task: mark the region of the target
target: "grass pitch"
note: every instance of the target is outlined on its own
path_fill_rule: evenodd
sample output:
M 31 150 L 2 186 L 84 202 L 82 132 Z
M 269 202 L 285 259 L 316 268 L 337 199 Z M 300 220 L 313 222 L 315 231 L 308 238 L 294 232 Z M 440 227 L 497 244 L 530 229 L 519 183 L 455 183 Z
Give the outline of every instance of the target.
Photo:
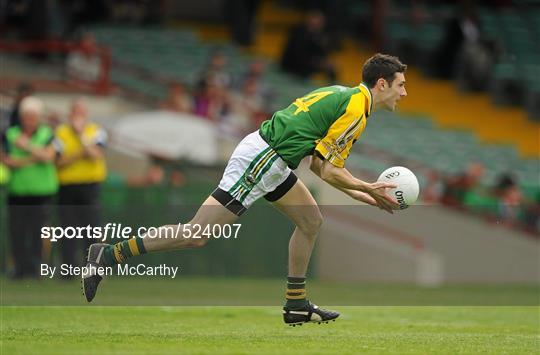
M 2 310 L 2 354 L 111 354 L 176 354 L 180 353 L 215 354 L 291 353 L 296 354 L 330 353 L 334 354 L 373 353 L 445 353 L 450 354 L 467 353 L 471 354 L 486 353 L 527 354 L 537 353 L 539 345 L 537 308 L 492 307 L 338 307 L 343 316 L 333 324 L 307 324 L 295 328 L 284 326 L 281 322 L 279 309 L 272 307 L 20 307 L 9 307 Z
M 0 354 L 9 354 L 198 354 L 303 354 L 410 353 L 476 354 L 481 353 L 530 354 L 537 353 L 540 346 L 539 306 L 334 306 L 342 315 L 336 322 L 328 324 L 308 324 L 293 328 L 282 324 L 280 306 L 175 306 L 169 297 L 196 298 L 196 291 L 182 293 L 174 289 L 174 281 L 147 283 L 140 280 L 135 282 L 141 292 L 136 292 L 135 288 L 121 288 L 124 282 L 133 284 L 135 280 L 110 280 L 109 289 L 100 290 L 102 298 L 139 299 L 140 304 L 153 304 L 161 302 L 170 306 L 137 306 L 132 302 L 130 306 L 85 305 L 76 282 L 37 283 L 41 292 L 30 292 L 35 284 L 13 283 L 2 280 L 1 337 Z M 43 300 L 57 291 L 70 295 L 72 289 L 79 306 L 58 305 L 54 306 L 28 305 L 28 299 Z M 214 280 L 191 280 L 205 294 L 214 287 L 215 300 L 220 298 L 219 283 Z M 229 286 L 244 290 L 246 281 L 228 279 Z M 254 293 L 264 291 L 264 283 L 249 282 Z M 365 286 L 363 292 L 383 292 L 374 286 Z M 467 289 L 460 288 L 455 293 L 467 298 Z M 313 282 L 320 293 L 324 295 L 324 287 Z M 393 292 L 399 292 L 401 286 L 394 286 Z M 269 283 L 284 286 L 276 280 Z M 410 293 L 410 286 L 402 289 Z M 319 301 L 314 290 L 314 300 Z

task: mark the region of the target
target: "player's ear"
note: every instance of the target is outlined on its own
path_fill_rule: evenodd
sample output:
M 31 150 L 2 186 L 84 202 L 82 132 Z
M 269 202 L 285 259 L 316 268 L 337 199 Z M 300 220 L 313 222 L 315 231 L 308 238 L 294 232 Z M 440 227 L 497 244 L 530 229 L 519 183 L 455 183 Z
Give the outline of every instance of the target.
M 381 91 L 384 91 L 386 84 L 386 80 L 383 78 L 379 78 L 377 81 L 377 85 Z

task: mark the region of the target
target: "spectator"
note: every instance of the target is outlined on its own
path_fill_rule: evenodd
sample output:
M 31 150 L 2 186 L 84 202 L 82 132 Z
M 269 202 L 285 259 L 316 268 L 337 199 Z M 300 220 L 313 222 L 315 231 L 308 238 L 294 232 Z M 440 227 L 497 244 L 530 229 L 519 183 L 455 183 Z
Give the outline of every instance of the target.
M 257 92 L 260 97 L 264 100 L 264 104 L 265 108 L 271 106 L 272 101 L 274 97 L 274 93 L 269 85 L 265 84 L 264 75 L 266 71 L 266 67 L 265 63 L 261 60 L 255 60 L 252 61 L 249 65 L 248 70 L 236 81 L 235 88 L 241 91 L 246 81 L 255 80 L 257 83 Z
M 433 170 L 431 170 L 426 174 L 427 180 L 426 184 L 422 190 L 422 200 L 426 203 L 430 204 L 439 202 L 441 198 L 443 190 L 443 187 L 439 173 Z
M 230 32 L 234 41 L 240 45 L 247 46 L 252 44 L 255 31 L 255 16 L 261 0 L 228 0 L 224 3 Z
M 232 78 L 228 71 L 225 68 L 227 64 L 227 56 L 222 52 L 217 50 L 212 53 L 209 63 L 199 79 L 199 86 L 205 82 L 211 82 L 221 87 L 226 88 L 230 87 Z
M 225 87 L 222 87 L 219 80 L 212 80 L 209 78 L 199 84 L 199 87 L 194 99 L 194 114 L 207 118 L 214 122 L 218 123 L 229 114 L 230 108 L 229 94 Z
M 454 77 L 455 71 L 455 66 L 459 53 L 465 42 L 469 42 L 473 43 L 478 41 L 480 36 L 480 31 L 477 19 L 471 5 L 466 2 L 462 2 L 461 6 L 457 8 L 457 13 L 449 20 L 445 26 L 444 36 L 438 52 L 438 61 L 439 74 L 441 78 L 450 79 Z
M 163 109 L 176 112 L 192 112 L 193 108 L 193 105 L 191 97 L 187 92 L 185 88 L 181 83 L 175 83 L 170 86 L 169 94 L 166 100 L 161 103 L 160 106 Z
M 495 188 L 495 195 L 498 201 L 498 209 L 497 211 L 498 217 L 508 224 L 514 225 L 518 223 L 520 218 L 521 206 L 523 202 L 523 198 L 520 190 L 513 176 L 509 174 L 504 174 L 498 178 Z
M 8 185 L 8 207 L 10 243 L 14 262 L 14 278 L 31 277 L 38 277 L 42 250 L 41 228 L 45 225 L 48 215 L 51 200 L 57 191 L 58 185 L 54 163 L 53 133 L 51 128 L 41 123 L 44 108 L 42 101 L 29 95 L 20 102 L 20 124 L 8 128 L 3 138 L 1 157 L 1 162 L 11 169 L 11 176 Z
M 483 164 L 476 162 L 470 163 L 465 172 L 456 176 L 450 178 L 446 180 L 442 199 L 442 203 L 455 207 L 463 207 L 464 201 L 467 193 L 477 187 L 484 173 L 484 168 Z
M 23 82 L 17 88 L 17 92 L 12 110 L 9 116 L 9 127 L 13 126 L 20 125 L 20 115 L 19 110 L 21 101 L 25 98 L 33 94 L 34 90 L 30 84 Z
M 259 119 L 261 115 L 264 116 L 263 106 L 264 102 L 263 99 L 259 93 L 258 82 L 255 78 L 249 78 L 244 83 L 241 91 L 231 94 L 231 113 L 228 118 L 229 129 L 233 131 L 237 135 L 243 135 L 255 129 L 255 124 Z
M 336 72 L 334 66 L 330 61 L 328 57 L 330 48 L 328 38 L 324 30 L 325 22 L 325 18 L 323 14 L 319 12 L 312 12 L 307 16 L 306 23 L 294 28 L 290 33 L 281 60 L 281 65 L 284 70 L 301 77 L 306 78 L 313 74 L 321 72 L 327 75 L 329 81 L 334 82 L 336 79 Z
M 494 53 L 493 44 L 485 43 L 482 38 L 482 34 L 479 20 L 474 6 L 474 2 L 467 0 L 463 0 L 457 8 L 459 12 L 446 25 L 444 37 L 438 50 L 436 62 L 439 73 L 439 77 L 447 79 L 457 78 L 460 83 L 466 88 L 477 90 L 485 88 L 491 72 L 491 68 L 493 64 Z
M 104 74 L 102 70 L 102 62 L 94 36 L 90 33 L 86 33 L 82 37 L 79 44 L 79 47 L 68 55 L 66 65 L 67 77 L 78 85 L 87 86 L 92 86 L 99 82 Z
M 63 227 L 96 226 L 100 225 L 100 186 L 106 177 L 106 168 L 103 149 L 106 143 L 107 137 L 105 130 L 98 125 L 89 121 L 87 104 L 83 99 L 77 99 L 72 105 L 68 123 L 60 125 L 56 131 L 55 147 L 57 152 L 57 166 L 60 185 L 58 200 L 60 222 Z M 60 244 L 62 263 L 77 265 L 82 258 L 77 256 L 78 250 L 84 251 L 79 246 L 81 240 L 73 239 L 63 239 Z M 92 243 L 87 237 L 84 241 L 87 247 Z

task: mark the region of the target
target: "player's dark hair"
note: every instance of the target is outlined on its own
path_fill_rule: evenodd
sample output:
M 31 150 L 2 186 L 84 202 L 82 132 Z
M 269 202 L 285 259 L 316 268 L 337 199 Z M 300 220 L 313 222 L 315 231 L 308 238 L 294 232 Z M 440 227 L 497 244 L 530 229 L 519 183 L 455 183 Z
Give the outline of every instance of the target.
M 362 74 L 362 81 L 370 88 L 374 87 L 378 79 L 383 78 L 391 85 L 397 72 L 404 73 L 407 68 L 407 65 L 403 64 L 397 57 L 385 54 L 377 53 L 366 61 L 363 67 Z

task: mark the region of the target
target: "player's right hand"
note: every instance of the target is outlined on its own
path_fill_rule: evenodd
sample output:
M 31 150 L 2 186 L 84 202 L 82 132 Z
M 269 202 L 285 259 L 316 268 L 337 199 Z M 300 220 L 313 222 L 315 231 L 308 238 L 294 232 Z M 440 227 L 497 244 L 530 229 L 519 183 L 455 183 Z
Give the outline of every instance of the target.
M 366 192 L 375 199 L 379 208 L 393 214 L 393 211 L 399 207 L 398 202 L 385 192 L 387 188 L 395 188 L 398 186 L 392 183 L 384 182 L 370 183 Z

